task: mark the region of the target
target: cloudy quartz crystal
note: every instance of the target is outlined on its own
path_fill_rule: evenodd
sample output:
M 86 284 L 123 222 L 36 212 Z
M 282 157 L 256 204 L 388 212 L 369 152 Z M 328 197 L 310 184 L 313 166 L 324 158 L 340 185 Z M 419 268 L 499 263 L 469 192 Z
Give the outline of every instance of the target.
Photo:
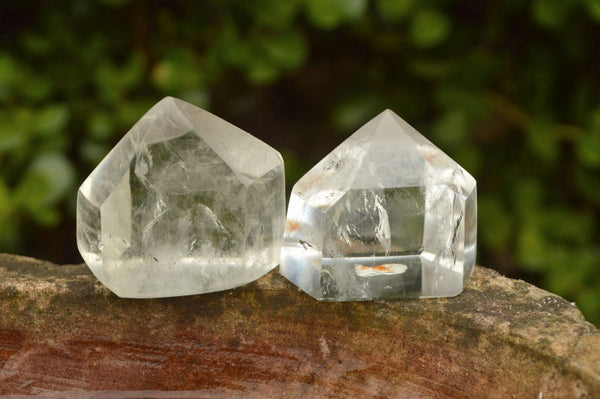
M 476 182 L 471 175 L 392 111 L 386 110 L 366 124 L 323 159 L 293 186 L 288 210 L 280 268 L 280 273 L 316 299 L 327 301 L 369 300 L 386 298 L 445 297 L 458 295 L 467 283 L 475 265 L 477 217 Z
M 99 280 L 119 296 L 134 298 L 163 297 L 196 294 L 229 289 L 255 280 L 276 266 L 279 261 L 285 214 L 284 170 L 281 155 L 269 146 L 245 132 L 208 112 L 178 99 L 167 97 L 159 102 L 142 117 L 81 185 L 77 203 L 77 243 L 84 260 Z

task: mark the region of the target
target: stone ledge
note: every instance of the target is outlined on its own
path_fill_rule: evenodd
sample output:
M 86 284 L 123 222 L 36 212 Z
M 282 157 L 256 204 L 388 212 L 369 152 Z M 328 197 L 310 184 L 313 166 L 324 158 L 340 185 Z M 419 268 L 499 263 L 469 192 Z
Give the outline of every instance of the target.
M 478 266 L 465 292 L 456 298 L 398 301 L 320 303 L 300 291 L 274 271 L 258 281 L 238 289 L 199 296 L 145 300 L 119 299 L 97 282 L 85 265 L 60 266 L 29 258 L 0 254 L 0 395 L 41 395 L 53 397 L 222 397 L 291 398 L 320 397 L 503 398 L 600 397 L 600 331 L 585 320 L 579 310 L 564 299 L 522 281 L 508 279 L 491 270 Z

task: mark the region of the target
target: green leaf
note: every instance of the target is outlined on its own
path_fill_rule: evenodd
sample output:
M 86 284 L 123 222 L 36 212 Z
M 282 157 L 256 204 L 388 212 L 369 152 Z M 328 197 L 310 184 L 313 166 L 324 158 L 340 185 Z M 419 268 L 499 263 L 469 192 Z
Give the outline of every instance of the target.
M 600 175 L 597 171 L 581 167 L 576 168 L 575 180 L 576 182 L 576 192 L 592 204 L 596 204 L 596 206 L 600 206 Z
M 333 115 L 333 121 L 338 131 L 346 133 L 350 131 L 353 131 L 373 117 L 376 113 L 381 111 L 380 103 L 376 97 L 372 96 L 361 96 L 346 100 L 337 106 Z
M 257 85 L 263 85 L 268 84 L 273 82 L 279 78 L 280 74 L 279 70 L 274 64 L 267 61 L 263 59 L 256 59 L 249 67 L 247 71 L 247 76 L 249 80 L 253 83 Z
M 70 111 L 67 105 L 63 104 L 50 104 L 39 110 L 35 116 L 34 127 L 35 131 L 43 136 L 47 136 L 64 133 L 70 118 Z
M 594 216 L 588 212 L 579 210 L 560 208 L 550 208 L 539 212 L 539 219 L 544 228 L 546 236 L 560 242 L 567 242 L 584 245 L 591 241 L 594 227 Z
M 307 46 L 305 38 L 299 32 L 293 31 L 285 31 L 260 42 L 265 53 L 269 60 L 270 60 L 277 65 L 285 69 L 290 69 L 299 66 L 305 61 L 307 54 Z
M 202 88 L 205 83 L 205 78 L 199 58 L 189 49 L 181 48 L 172 50 L 155 66 L 152 72 L 152 81 L 155 86 L 168 94 L 178 93 L 183 91 Z
M 129 100 L 118 104 L 116 116 L 118 120 L 124 128 L 120 134 L 123 134 L 141 118 L 154 104 L 158 100 L 153 100 L 146 98 L 139 100 Z
M 451 27 L 450 21 L 446 15 L 435 9 L 425 8 L 418 10 L 412 21 L 410 29 L 410 37 L 415 45 L 426 48 L 435 46 L 443 42 L 449 35 Z
M 436 102 L 442 107 L 449 110 L 459 110 L 464 113 L 464 117 L 469 124 L 477 121 L 484 117 L 488 112 L 487 105 L 480 94 L 466 89 L 450 85 L 448 86 L 441 86 L 436 93 Z
M 185 101 L 195 105 L 202 108 L 208 108 L 210 104 L 210 94 L 208 90 L 204 90 L 198 89 L 200 90 L 189 90 L 185 91 L 180 94 L 180 98 Z
M 0 100 L 6 99 L 11 95 L 17 82 L 19 78 L 18 73 L 19 69 L 14 59 L 8 54 L 0 53 Z
M 100 110 L 98 110 L 90 115 L 88 122 L 88 130 L 93 138 L 103 141 L 107 141 L 114 135 L 115 131 L 115 124 L 114 117 L 108 113 Z
M 20 80 L 19 85 L 19 90 L 21 94 L 33 102 L 38 102 L 47 99 L 52 93 L 54 89 L 54 83 L 52 79 L 42 74 L 36 74 L 29 72 L 24 73 L 27 77 Z
M 479 224 L 479 233 L 484 244 L 495 250 L 504 250 L 508 248 L 509 243 L 512 233 L 512 220 L 509 218 L 510 212 L 497 198 L 489 197 L 481 197 L 478 202 Z
M 577 305 L 585 316 L 588 321 L 595 322 L 598 326 L 600 323 L 600 297 L 598 294 L 598 287 L 589 287 L 577 293 L 576 301 Z
M 72 191 L 75 179 L 75 172 L 73 166 L 62 154 L 54 153 L 45 153 L 37 157 L 29 167 L 20 181 L 14 192 L 14 200 L 16 205 L 42 225 L 48 226 L 56 224 L 60 219 L 60 214 L 56 208 L 56 204 Z
M 0 176 L 0 225 L 6 223 L 12 213 L 13 207 L 11 199 L 10 192 L 3 179 Z
M 549 248 L 541 231 L 534 224 L 527 224 L 519 231 L 517 243 L 517 254 L 519 260 L 526 270 L 533 271 L 539 271 L 544 269 L 545 263 L 548 257 L 548 252 Z
M 46 153 L 36 157 L 29 169 L 28 174 L 42 176 L 48 184 L 48 188 L 42 199 L 43 203 L 52 205 L 56 203 L 69 193 L 75 182 L 75 172 L 71 163 L 63 154 L 53 153 Z
M 82 159 L 86 161 L 90 165 L 95 165 L 99 164 L 102 159 L 107 155 L 110 149 L 107 145 L 98 143 L 91 140 L 86 140 L 81 143 L 79 150 Z
M 453 150 L 451 155 L 460 165 L 472 175 L 476 177 L 480 172 L 483 161 L 484 154 L 480 151 L 473 145 L 465 144 L 467 145 L 457 144 L 456 149 Z
M 5 251 L 16 248 L 16 243 L 18 239 L 17 225 L 14 219 L 14 207 L 10 191 L 1 177 L 0 178 L 0 248 Z
M 562 26 L 569 11 L 570 1 L 560 0 L 534 0 L 532 3 L 532 12 L 535 19 L 539 24 L 548 28 L 556 29 Z
M 28 32 L 23 35 L 22 38 L 23 47 L 28 53 L 40 56 L 44 56 L 49 54 L 52 50 L 52 43 L 48 38 L 32 32 Z
M 455 65 L 453 62 L 437 59 L 430 59 L 416 58 L 408 61 L 408 68 L 413 75 L 427 79 L 436 80 L 445 78 L 455 69 Z
M 100 2 L 108 6 L 117 7 L 122 6 L 128 3 L 129 3 L 130 0 L 100 0 Z
M 513 185 L 510 194 L 513 202 L 512 207 L 517 211 L 521 218 L 528 220 L 537 217 L 536 213 L 538 210 L 545 193 L 544 187 L 538 179 L 533 178 L 526 176 L 522 176 L 512 180 Z
M 24 143 L 26 139 L 26 134 L 18 128 L 17 124 L 15 123 L 14 116 L 0 110 L 0 156 L 3 153 L 13 153 L 18 150 Z
M 415 3 L 415 0 L 377 0 L 376 3 L 377 8 L 382 16 L 386 19 L 390 21 L 398 21 L 404 19 L 411 11 Z
M 318 27 L 325 29 L 332 29 L 336 27 L 346 20 L 355 19 L 359 17 L 365 12 L 367 5 L 367 0 L 306 0 L 306 4 L 308 17 L 311 23 Z
M 461 109 L 448 109 L 435 123 L 433 129 L 434 135 L 444 143 L 451 145 L 456 145 L 464 141 L 468 134 L 469 128 L 467 122 L 467 115 Z
M 600 167 L 600 108 L 592 114 L 592 121 L 585 135 L 580 138 L 577 142 L 577 152 L 580 162 L 584 165 L 590 167 Z
M 539 156 L 543 161 L 552 162 L 558 158 L 559 152 L 558 142 L 554 130 L 553 124 L 547 121 L 534 119 L 529 123 L 527 130 L 527 135 L 528 143 L 533 152 Z
M 300 3 L 300 0 L 288 0 L 284 1 L 278 0 L 264 0 L 251 3 L 251 4 L 255 4 L 254 10 L 255 8 L 257 22 L 263 25 L 270 26 L 281 29 L 289 26 L 292 22 L 298 11 Z
M 584 0 L 584 3 L 588 12 L 588 15 L 598 23 L 600 24 L 600 0 Z

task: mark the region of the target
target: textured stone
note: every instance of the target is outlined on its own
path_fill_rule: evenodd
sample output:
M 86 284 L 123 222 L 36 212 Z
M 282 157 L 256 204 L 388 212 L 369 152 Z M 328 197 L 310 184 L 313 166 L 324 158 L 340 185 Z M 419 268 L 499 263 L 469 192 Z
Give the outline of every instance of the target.
M 97 278 L 119 296 L 135 298 L 178 296 L 218 291 L 242 285 L 259 278 L 278 264 L 285 216 L 285 199 L 283 162 L 279 153 L 264 143 L 236 127 L 204 110 L 177 99 L 167 97 L 155 105 L 142 117 L 81 185 L 78 193 L 77 216 L 77 244 L 83 258 Z
M 445 297 L 460 294 L 467 282 L 475 265 L 477 218 L 476 182 L 465 170 L 394 113 L 386 110 L 366 124 L 323 159 L 295 184 L 290 199 L 280 269 L 281 273 L 306 292 L 319 300 L 336 301 L 407 297 Z
M 476 267 L 466 290 L 458 297 L 423 300 L 322 303 L 311 299 L 274 271 L 253 283 L 233 290 L 197 296 L 139 301 L 120 299 L 100 284 L 84 265 L 59 266 L 29 258 L 0 254 L 0 395 L 38 395 L 55 398 L 312 398 L 537 398 L 600 398 L 600 331 L 585 321 L 577 307 L 562 298 L 521 281 L 506 278 L 489 269 Z

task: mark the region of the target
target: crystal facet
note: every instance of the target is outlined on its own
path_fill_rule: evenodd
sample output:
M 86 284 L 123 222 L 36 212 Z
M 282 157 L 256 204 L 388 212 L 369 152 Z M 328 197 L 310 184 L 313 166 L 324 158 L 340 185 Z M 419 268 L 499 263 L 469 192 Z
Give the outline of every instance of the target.
M 323 159 L 296 183 L 293 188 L 288 209 L 280 269 L 283 275 L 316 299 L 330 301 L 365 300 L 385 298 L 438 297 L 454 296 L 462 292 L 473 270 L 476 250 L 476 182 L 471 175 L 392 111 L 386 110 L 366 124 Z
M 278 264 L 285 218 L 285 201 L 283 161 L 279 153 L 258 139 L 208 112 L 178 99 L 167 97 L 159 102 L 142 117 L 81 185 L 77 203 L 77 241 L 79 250 L 88 266 L 100 281 L 120 297 L 140 298 L 188 295 L 224 290 L 245 284 L 262 276 Z

